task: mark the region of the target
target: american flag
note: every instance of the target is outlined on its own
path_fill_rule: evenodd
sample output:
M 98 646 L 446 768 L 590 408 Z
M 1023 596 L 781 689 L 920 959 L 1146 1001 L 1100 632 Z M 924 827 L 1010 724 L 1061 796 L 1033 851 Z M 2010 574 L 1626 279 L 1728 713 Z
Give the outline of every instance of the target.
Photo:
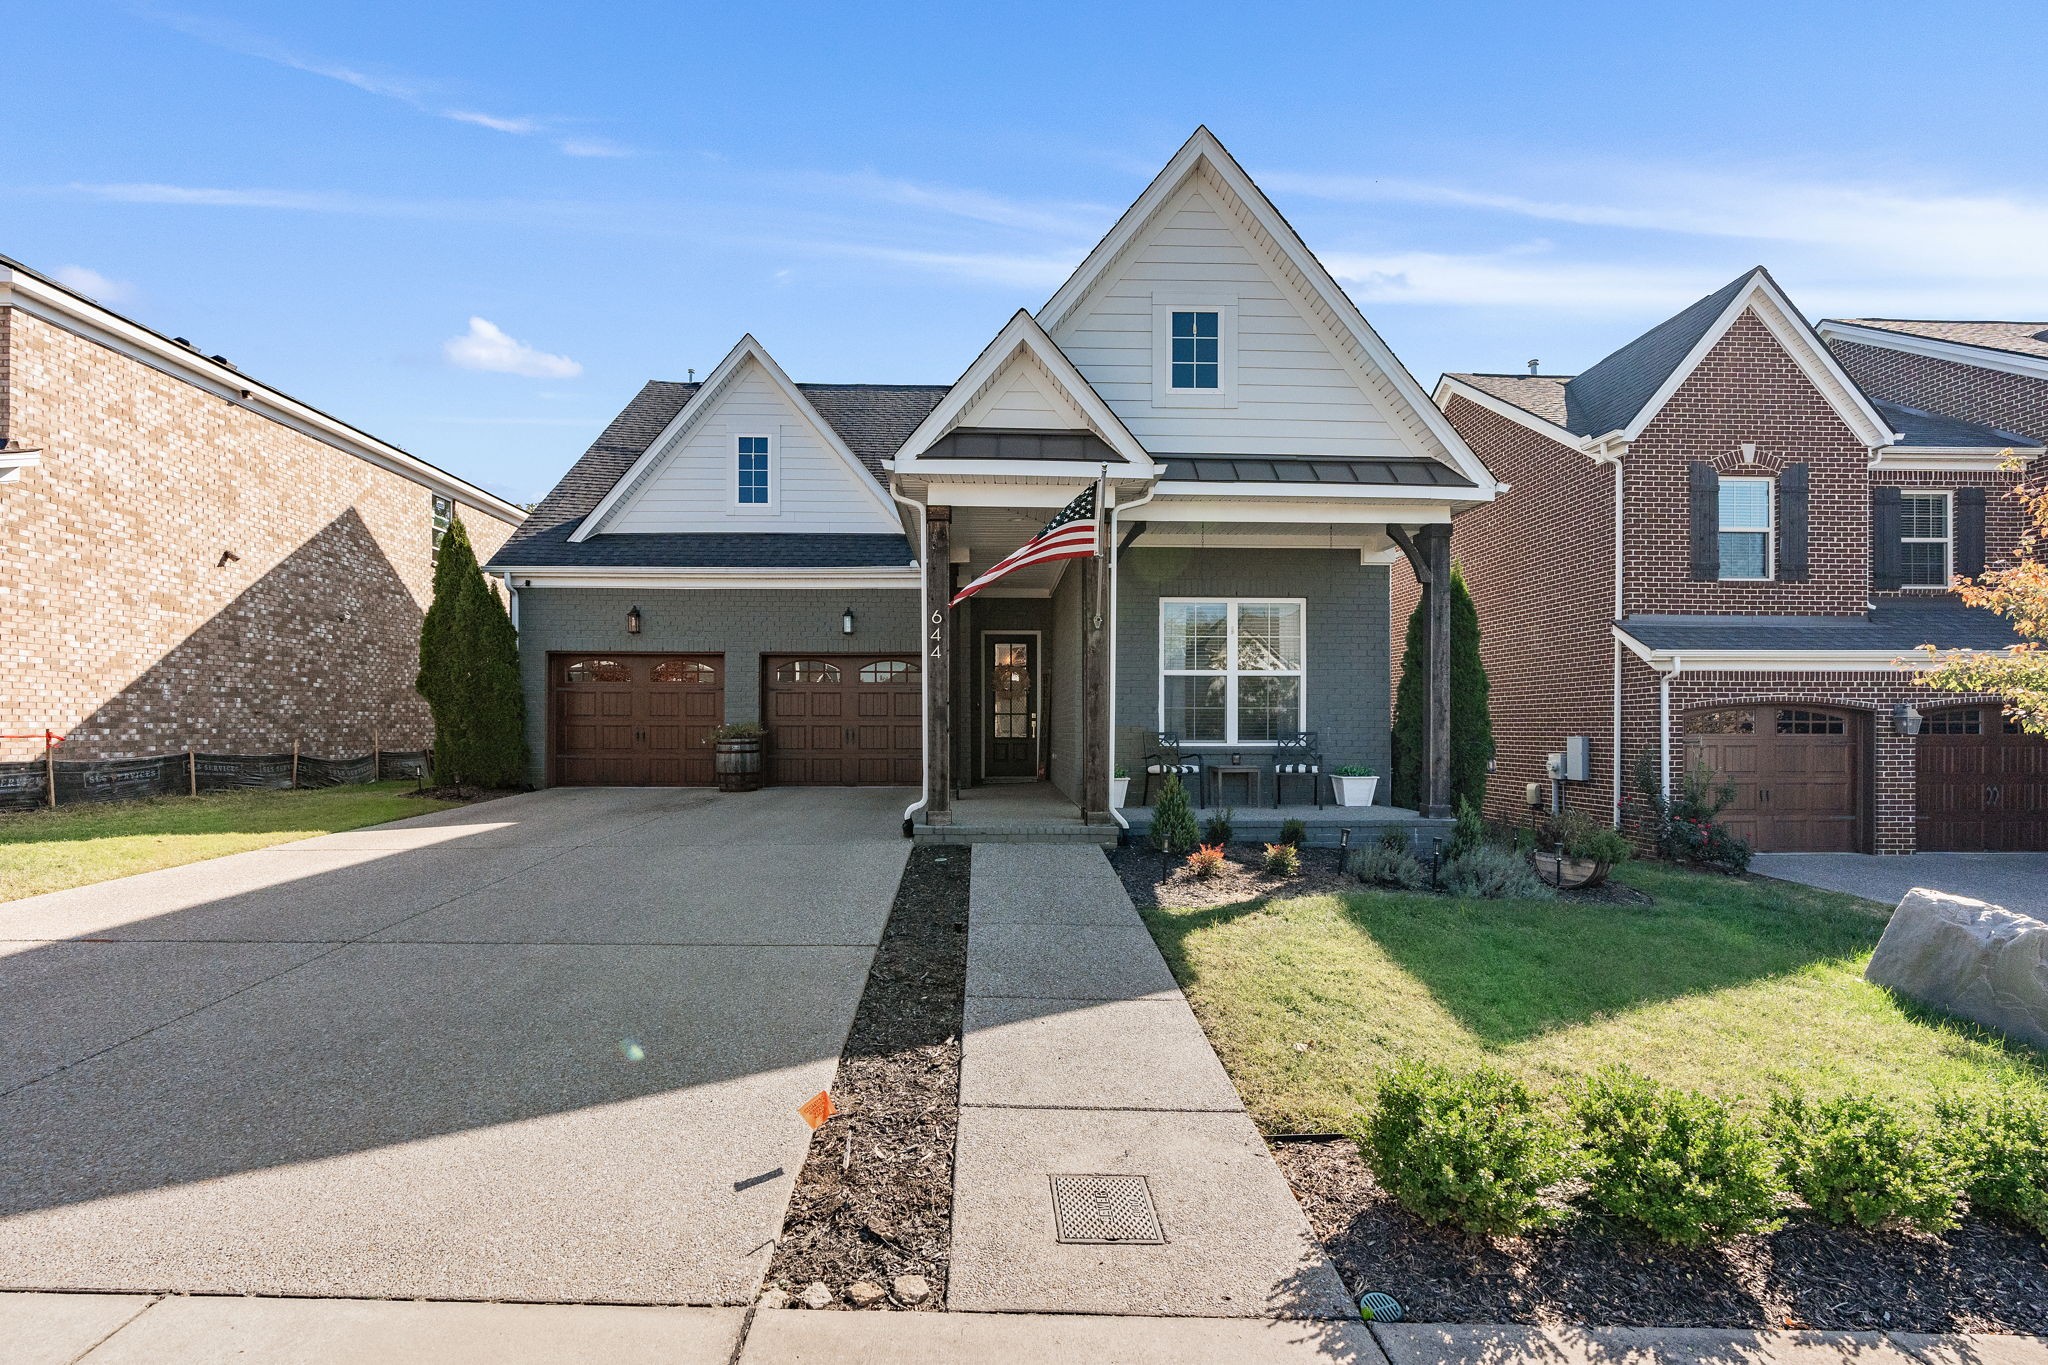
M 1098 513 L 1100 505 L 1099 482 L 1087 488 L 1049 521 L 1039 534 L 958 591 L 949 601 L 949 607 L 954 606 L 1012 571 L 1035 564 L 1059 560 L 1091 557 L 1099 553 L 1101 541 Z

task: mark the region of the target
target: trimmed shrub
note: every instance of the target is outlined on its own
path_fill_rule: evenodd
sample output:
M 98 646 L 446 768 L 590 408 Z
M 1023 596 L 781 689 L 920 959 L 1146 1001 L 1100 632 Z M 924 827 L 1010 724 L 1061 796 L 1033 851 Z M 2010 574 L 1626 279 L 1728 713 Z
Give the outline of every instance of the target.
M 444 785 L 511 788 L 526 783 L 525 701 L 520 684 L 517 635 L 502 602 L 484 578 L 460 517 L 453 516 L 436 552 L 433 599 L 422 623 L 416 689 L 427 703 L 434 722 L 433 780 Z
M 1441 881 L 1445 890 L 1456 896 L 1483 899 L 1546 899 L 1552 896 L 1552 889 L 1540 880 L 1525 857 L 1511 850 L 1488 844 L 1480 844 L 1448 858 L 1441 867 Z
M 1153 809 L 1153 821 L 1150 833 L 1153 844 L 1159 851 L 1171 855 L 1185 853 L 1198 843 L 1198 830 L 1188 793 L 1176 774 L 1168 774 L 1161 785 Z
M 1455 804 L 1455 820 L 1451 838 L 1443 851 L 1445 857 L 1450 858 L 1489 842 L 1487 824 L 1479 809 L 1460 797 Z
M 1964 1172 L 1928 1128 L 1897 1107 L 1870 1095 L 1844 1094 L 1815 1099 L 1797 1089 L 1778 1092 L 1771 1100 L 1771 1122 L 1781 1154 L 1781 1169 L 1789 1185 L 1819 1217 L 1836 1224 L 1852 1222 L 1870 1229 L 1903 1223 L 1932 1234 L 1955 1226 Z
M 1477 1233 L 1514 1235 L 1557 1221 L 1563 1210 L 1542 1200 L 1546 1190 L 1579 1172 L 1581 1160 L 1566 1128 L 1544 1112 L 1528 1088 L 1505 1072 L 1487 1066 L 1460 1073 L 1435 1064 L 1408 1062 L 1382 1076 L 1361 1149 L 1378 1183 L 1407 1209 L 1430 1224 L 1449 1222 Z
M 1186 862 L 1195 876 L 1205 879 L 1218 875 L 1225 865 L 1225 851 L 1220 844 L 1203 844 L 1187 855 Z
M 1228 808 L 1211 816 L 1203 823 L 1202 842 L 1222 845 L 1230 842 L 1233 830 L 1231 817 L 1235 812 Z
M 1667 800 L 1661 788 L 1652 754 L 1646 751 L 1639 756 L 1634 773 L 1635 784 L 1650 812 L 1649 826 L 1660 855 L 1671 861 L 1736 874 L 1746 871 L 1752 855 L 1748 843 L 1719 823 L 1718 816 L 1736 799 L 1734 783 L 1720 780 L 1704 762 L 1683 773 L 1676 789 Z
M 1297 876 L 1301 869 L 1300 852 L 1293 843 L 1265 843 L 1264 870 L 1271 874 L 1286 876 Z
M 1935 1103 L 1940 1130 L 1961 1162 L 1967 1192 L 1973 1209 L 2048 1236 L 2048 1096 L 2009 1083 L 1989 1092 L 1943 1095 Z
M 1615 1066 L 1598 1071 L 1573 1097 L 1572 1106 L 1590 1157 L 1590 1197 L 1610 1215 L 1638 1224 L 1666 1243 L 1690 1247 L 1727 1237 L 1768 1232 L 1784 1225 L 1780 1207 L 1787 1190 L 1768 1136 L 1724 1102 L 1702 1094 L 1663 1086 L 1625 1067 Z
M 1460 569 L 1452 567 L 1450 664 L 1451 798 L 1483 809 L 1489 759 L 1494 747 L 1488 703 L 1489 683 L 1481 658 L 1478 616 Z M 1423 741 L 1427 713 L 1426 592 L 1421 595 L 1409 621 L 1395 710 L 1391 799 L 1396 806 L 1418 808 L 1421 790 Z
M 1428 882 L 1427 868 L 1414 856 L 1405 837 L 1395 835 L 1374 846 L 1354 851 L 1347 860 L 1346 869 L 1361 880 L 1374 885 L 1411 890 L 1422 889 Z
M 1298 847 L 1306 840 L 1307 830 L 1305 822 L 1298 818 L 1289 818 L 1282 823 L 1278 842 Z
M 1618 831 L 1580 812 L 1567 810 L 1546 820 L 1534 839 L 1534 846 L 1543 851 L 1552 851 L 1562 844 L 1566 857 L 1574 859 L 1589 859 L 1611 868 L 1632 857 L 1631 845 Z

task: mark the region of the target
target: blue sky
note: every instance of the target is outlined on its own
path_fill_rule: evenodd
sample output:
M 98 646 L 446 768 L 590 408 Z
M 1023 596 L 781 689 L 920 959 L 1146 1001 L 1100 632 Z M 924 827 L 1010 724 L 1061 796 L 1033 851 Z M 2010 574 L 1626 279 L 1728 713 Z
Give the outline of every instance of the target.
M 1425 385 L 1444 369 L 1572 371 L 1758 261 L 1812 314 L 2048 318 L 2048 139 L 2041 135 L 2037 65 L 2048 44 L 2048 4 L 2012 3 L 1528 4 L 757 4 L 115 3 L 12 3 L 0 145 L 0 250 L 510 498 L 536 500 L 643 380 L 705 373 L 750 329 L 798 380 L 950 382 L 1017 306 L 1038 306 L 1197 123 L 1207 122 L 1246 165 Z

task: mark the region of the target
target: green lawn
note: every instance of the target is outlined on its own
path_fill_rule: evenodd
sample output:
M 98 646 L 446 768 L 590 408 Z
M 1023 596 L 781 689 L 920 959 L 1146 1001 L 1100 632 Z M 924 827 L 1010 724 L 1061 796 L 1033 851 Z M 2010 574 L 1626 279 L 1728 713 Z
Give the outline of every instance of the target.
M 0 902 L 434 811 L 460 803 L 409 796 L 411 782 L 385 782 L 314 789 L 223 793 L 71 807 L 0 816 Z
M 1617 875 L 1657 898 L 1655 907 L 1471 901 L 1375 892 L 1300 897 L 1201 910 L 1146 910 L 1146 920 L 1253 1114 L 1267 1131 L 1357 1131 L 1376 1077 L 1390 1062 L 1407 1057 L 1502 1065 L 1544 1088 L 1608 1062 L 1625 1062 L 1668 1081 L 1754 1103 L 1780 1078 L 1866 1086 L 1922 1103 L 1938 1088 L 2006 1075 L 2048 1088 L 2048 1060 L 1983 1030 L 1908 1006 L 1860 977 L 1884 924 L 1884 907 L 1834 893 L 1635 864 Z

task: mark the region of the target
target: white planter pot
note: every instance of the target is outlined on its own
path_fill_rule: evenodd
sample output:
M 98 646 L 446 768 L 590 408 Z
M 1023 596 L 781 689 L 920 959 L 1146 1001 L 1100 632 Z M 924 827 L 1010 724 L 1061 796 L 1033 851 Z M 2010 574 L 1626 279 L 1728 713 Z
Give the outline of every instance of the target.
M 1351 776 L 1333 775 L 1331 779 L 1338 805 L 1346 807 L 1361 806 L 1371 806 L 1379 779 L 1377 775 L 1369 776 Z
M 1126 777 L 1111 777 L 1110 782 L 1110 804 L 1112 809 L 1120 809 L 1126 806 L 1130 779 Z

